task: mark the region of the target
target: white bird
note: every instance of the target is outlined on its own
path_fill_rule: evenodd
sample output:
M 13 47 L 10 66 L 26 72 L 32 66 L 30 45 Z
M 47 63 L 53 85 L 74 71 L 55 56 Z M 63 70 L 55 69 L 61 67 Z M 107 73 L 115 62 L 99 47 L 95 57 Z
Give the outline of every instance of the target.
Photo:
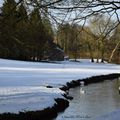
M 120 95 L 120 85 L 118 88 L 119 92 Z
M 120 86 L 118 88 L 120 91 Z
M 84 86 L 84 81 L 79 82 L 81 83 L 81 86 Z
M 80 90 L 80 94 L 84 94 L 85 92 L 81 87 Z

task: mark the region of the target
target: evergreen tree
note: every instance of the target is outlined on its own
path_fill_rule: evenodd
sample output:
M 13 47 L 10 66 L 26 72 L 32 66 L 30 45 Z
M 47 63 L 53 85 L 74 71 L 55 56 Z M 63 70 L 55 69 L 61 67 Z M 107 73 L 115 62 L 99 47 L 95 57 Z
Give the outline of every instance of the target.
M 48 17 L 47 16 L 41 17 L 41 15 L 39 9 L 35 8 L 31 13 L 28 17 L 28 15 L 24 2 L 19 3 L 19 7 L 16 3 L 15 0 L 6 0 L 3 5 L 1 10 L 0 23 L 0 57 L 5 58 L 14 59 L 25 60 L 29 60 L 38 61 L 42 60 L 44 56 L 44 50 L 45 52 L 48 47 L 45 46 L 47 46 L 52 47 L 53 37 L 53 33 L 50 21 Z M 49 41 L 51 42 L 46 42 Z M 46 44 L 49 43 L 51 44 Z
M 43 25 L 40 13 L 38 9 L 34 9 L 31 14 L 30 17 L 30 26 L 29 24 L 30 29 L 29 29 L 31 34 L 29 35 L 31 35 L 30 39 L 31 37 L 30 41 L 32 45 L 34 45 L 32 52 L 33 54 L 33 60 L 37 59 L 36 60 L 38 61 L 42 59 L 43 58 L 44 50 L 44 46 L 46 42 L 46 33 L 44 25 Z
M 42 16 L 42 20 L 45 28 L 46 33 L 47 31 L 47 36 L 48 36 L 50 41 L 53 42 L 53 38 L 54 34 L 50 20 L 48 14 L 48 8 L 45 7 L 43 10 L 44 11 Z
M 4 48 L 3 52 L 2 57 L 9 57 L 13 58 L 14 57 L 13 52 L 14 52 L 15 42 L 13 45 L 13 39 L 15 32 L 16 24 L 15 24 L 17 20 L 17 15 L 16 17 L 17 13 L 15 7 L 16 7 L 16 3 L 15 0 L 6 0 L 4 4 L 3 5 L 2 9 L 1 10 L 1 14 L 2 16 L 0 24 L 1 28 L 0 30 L 1 36 L 0 35 L 1 45 L 5 47 Z
M 29 39 L 28 24 L 29 20 L 28 22 L 28 17 L 25 5 L 23 4 L 25 3 L 21 3 L 17 10 L 17 14 L 18 20 L 16 24 L 17 24 L 16 35 L 16 39 L 19 43 L 18 50 L 18 56 L 15 56 L 19 59 L 26 60 L 30 60 L 29 54 L 30 52 L 28 47 L 29 45 L 28 46 L 29 42 L 28 39 Z

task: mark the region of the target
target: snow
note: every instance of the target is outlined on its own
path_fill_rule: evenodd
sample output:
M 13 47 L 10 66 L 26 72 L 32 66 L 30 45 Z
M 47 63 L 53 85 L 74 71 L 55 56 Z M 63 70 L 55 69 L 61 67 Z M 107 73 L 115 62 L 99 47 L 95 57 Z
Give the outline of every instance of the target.
M 61 94 L 65 93 L 59 90 L 61 89 L 56 88 L 50 89 L 51 88 L 40 87 L 36 86 L 38 87 L 25 86 L 21 86 L 19 87 L 1 87 L 0 90 L 0 113 L 9 112 L 17 112 L 22 111 L 37 110 L 41 110 L 47 107 L 52 107 L 54 103 L 55 103 L 54 98 L 57 98 L 62 97 Z
M 0 59 L 0 113 L 9 112 L 15 112 L 31 110 L 41 110 L 47 107 L 51 107 L 55 103 L 54 99 L 57 98 L 63 98 L 61 94 L 63 94 L 63 91 L 62 91 L 58 88 L 67 83 L 65 82 L 68 82 L 72 80 L 80 79 L 93 76 L 106 74 L 115 73 L 120 73 L 120 65 L 111 64 L 105 63 L 90 63 L 90 60 L 84 59 L 80 60 L 80 62 L 68 61 L 57 62 L 53 63 L 37 62 L 29 62 L 10 60 Z M 54 87 L 52 88 L 47 88 L 45 87 L 49 85 Z

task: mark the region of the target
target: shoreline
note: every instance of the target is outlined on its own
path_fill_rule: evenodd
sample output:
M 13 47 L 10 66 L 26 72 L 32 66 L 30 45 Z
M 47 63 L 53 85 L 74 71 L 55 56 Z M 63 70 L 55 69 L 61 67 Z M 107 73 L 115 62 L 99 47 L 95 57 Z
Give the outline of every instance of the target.
M 61 90 L 66 91 L 70 89 L 71 88 L 78 87 L 76 86 L 81 86 L 81 82 L 84 82 L 84 85 L 88 85 L 89 84 L 102 82 L 106 80 L 112 80 L 120 77 L 120 73 L 112 73 L 114 74 L 101 75 L 93 76 L 86 78 L 82 79 L 74 80 L 71 81 L 66 83 L 67 84 L 60 88 Z
M 46 108 L 42 110 L 33 111 L 19 112 L 18 114 L 12 113 L 6 113 L 0 114 L 0 120 L 41 120 L 39 119 L 46 120 L 51 120 L 55 118 L 56 118 L 59 113 L 64 111 L 68 106 L 69 108 L 69 101 L 67 100 L 71 100 L 74 98 L 68 95 L 70 94 L 67 94 L 67 90 L 68 92 L 70 88 L 74 88 L 78 86 L 81 86 L 81 82 L 84 82 L 84 85 L 89 85 L 89 84 L 102 82 L 106 80 L 111 80 L 118 79 L 120 76 L 120 74 L 118 73 L 114 73 L 112 74 L 102 75 L 89 77 L 89 78 L 74 80 L 70 81 L 72 82 L 68 82 L 62 87 L 58 89 L 60 89 L 64 91 L 65 91 L 64 98 L 59 98 L 55 99 L 55 101 L 56 103 L 51 107 Z

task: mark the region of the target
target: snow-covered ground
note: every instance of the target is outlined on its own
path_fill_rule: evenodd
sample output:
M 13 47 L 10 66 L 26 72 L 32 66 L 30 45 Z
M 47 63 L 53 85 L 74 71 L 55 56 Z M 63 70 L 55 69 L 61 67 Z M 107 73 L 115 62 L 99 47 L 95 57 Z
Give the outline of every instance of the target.
M 53 63 L 37 62 L 30 62 L 16 61 L 0 59 L 0 113 L 9 112 L 15 112 L 31 110 L 40 110 L 53 105 L 55 103 L 54 98 L 62 97 L 62 91 L 57 88 L 61 87 L 61 86 L 66 84 L 66 82 L 73 80 L 99 75 L 114 73 L 120 73 L 120 65 L 99 63 L 100 64 L 94 63 L 90 63 L 90 61 L 88 60 L 79 60 L 82 62 L 72 62 L 66 61 Z M 53 86 L 55 88 L 46 88 L 47 85 Z

